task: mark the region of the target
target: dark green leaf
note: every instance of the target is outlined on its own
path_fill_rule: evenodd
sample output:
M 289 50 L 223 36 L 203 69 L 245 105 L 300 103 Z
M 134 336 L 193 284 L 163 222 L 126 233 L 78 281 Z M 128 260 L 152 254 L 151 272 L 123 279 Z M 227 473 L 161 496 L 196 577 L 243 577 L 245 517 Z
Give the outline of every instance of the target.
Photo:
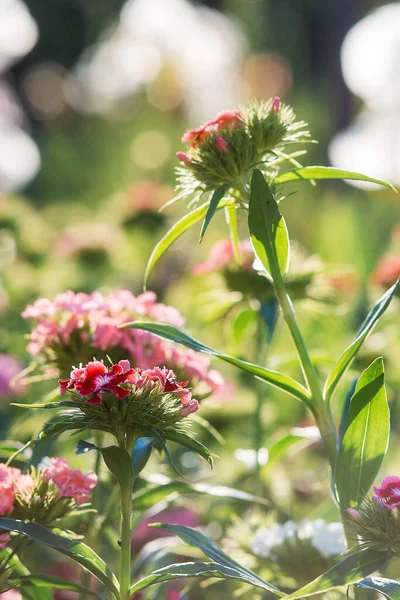
M 76 454 L 78 455 L 86 453 L 93 450 L 98 450 L 97 446 L 91 443 L 87 442 L 83 440 L 79 440 L 77 443 L 75 453 Z
M 213 459 L 211 454 L 209 450 L 204 445 L 188 435 L 182 432 L 179 432 L 172 429 L 170 430 L 167 429 L 164 433 L 165 439 L 175 442 L 202 456 L 210 465 L 213 469 Z
M 102 455 L 107 466 L 110 471 L 118 481 L 122 487 L 132 485 L 133 477 L 133 470 L 131 458 L 127 451 L 114 445 L 108 447 L 98 448 Z
M 179 343 L 194 350 L 215 356 L 252 374 L 260 379 L 269 383 L 281 389 L 303 401 L 309 404 L 309 393 L 302 385 L 293 379 L 285 375 L 242 360 L 219 352 L 201 343 L 173 326 L 159 323 L 136 321 L 138 322 L 124 324 L 122 327 L 128 327 L 146 330 L 166 339 Z
M 144 280 L 145 286 L 154 267 L 159 260 L 174 242 L 195 224 L 202 220 L 206 216 L 210 203 L 211 202 L 207 202 L 188 213 L 173 225 L 170 229 L 156 245 L 152 252 L 147 265 Z M 232 200 L 225 200 L 220 202 L 217 210 L 221 209 L 228 204 L 232 204 Z
M 31 574 L 29 575 L 13 579 L 7 582 L 7 586 L 12 588 L 21 587 L 25 590 L 26 587 L 34 587 L 41 590 L 41 597 L 44 600 L 44 594 L 43 589 L 59 589 L 80 592 L 85 592 L 88 596 L 92 596 L 104 600 L 104 596 L 78 583 L 65 579 L 59 577 L 41 574 Z M 52 599 L 51 593 L 48 598 Z
M 387 554 L 369 549 L 349 554 L 329 570 L 305 586 L 285 598 L 289 600 L 311 596 L 319 594 L 340 586 L 348 585 L 356 582 L 379 569 L 384 565 L 387 559 Z
M 378 301 L 368 315 L 358 332 L 355 338 L 339 359 L 333 368 L 326 381 L 324 389 L 324 395 L 329 402 L 329 400 L 336 386 L 357 354 L 366 338 L 371 332 L 377 322 L 389 305 L 391 300 L 397 289 L 399 283 L 399 279 Z
M 141 437 L 135 441 L 133 452 L 132 455 L 132 459 L 133 473 L 135 478 L 141 472 L 146 465 L 151 455 L 152 450 L 153 446 L 153 438 Z
M 368 577 L 357 583 L 357 587 L 373 590 L 383 595 L 390 600 L 400 600 L 400 584 L 394 580 L 378 577 Z
M 178 469 L 173 461 L 169 451 L 166 445 L 163 432 L 159 431 L 156 427 L 149 428 L 142 427 L 143 431 L 144 431 L 153 438 L 155 442 L 164 452 L 166 458 L 173 470 L 180 476 L 183 476 Z
M 311 180 L 334 179 L 343 179 L 369 182 L 384 186 L 393 190 L 396 191 L 396 188 L 391 184 L 383 180 L 371 177 L 355 172 L 323 166 L 309 166 L 292 170 L 279 174 L 276 179 L 276 183 L 284 183 L 299 180 Z
M 90 548 L 80 541 L 59 535 L 48 529 L 34 522 L 24 522 L 16 520 L 4 518 L 0 518 L 0 529 L 17 532 L 33 540 L 44 544 L 71 558 L 89 571 L 105 585 L 113 594 L 118 600 L 119 596 L 119 586 L 118 581 L 113 573 L 102 559 Z
M 273 593 L 275 596 L 282 597 L 284 594 L 270 584 L 266 582 L 255 573 L 232 559 L 209 539 L 198 531 L 194 529 L 184 526 L 169 524 L 158 524 L 157 526 L 163 530 L 176 535 L 190 545 L 200 549 L 203 553 L 214 561 L 224 566 L 235 570 L 241 573 L 244 577 L 249 577 L 257 581 L 258 586 Z
M 152 585 L 161 583 L 176 579 L 183 579 L 196 577 L 234 579 L 238 580 L 264 590 L 271 591 L 258 580 L 233 568 L 214 562 L 185 562 L 187 563 L 175 564 L 157 570 L 133 585 L 129 590 L 131 595 Z M 276 594 L 272 597 L 276 598 Z
M 268 274 L 274 279 L 278 276 L 283 277 L 287 272 L 289 265 L 289 237 L 285 221 L 279 210 L 278 205 L 262 172 L 254 168 L 251 183 L 251 190 L 249 202 L 249 209 L 248 222 L 252 243 L 256 254 L 262 263 Z
M 208 208 L 202 227 L 199 240 L 201 243 L 208 227 L 214 215 L 218 208 L 219 204 L 223 197 L 230 187 L 230 185 L 222 185 L 215 190 L 213 194 L 210 202 Z
M 351 400 L 345 431 L 339 453 L 335 473 L 335 481 L 342 508 L 358 506 L 362 502 L 378 473 L 388 447 L 390 427 L 390 417 L 384 382 L 384 371 L 382 358 L 378 358 L 364 371 L 359 379 L 353 396 Z

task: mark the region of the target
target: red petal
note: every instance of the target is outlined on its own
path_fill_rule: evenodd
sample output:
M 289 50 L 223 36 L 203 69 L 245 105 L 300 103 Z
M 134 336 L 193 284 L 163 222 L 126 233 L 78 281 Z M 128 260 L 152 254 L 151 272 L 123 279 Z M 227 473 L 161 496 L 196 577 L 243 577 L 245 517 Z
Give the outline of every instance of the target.
M 107 371 L 106 368 L 102 362 L 98 361 L 94 361 L 88 363 L 85 370 L 86 372 L 86 378 L 94 378 L 100 375 L 104 375 Z

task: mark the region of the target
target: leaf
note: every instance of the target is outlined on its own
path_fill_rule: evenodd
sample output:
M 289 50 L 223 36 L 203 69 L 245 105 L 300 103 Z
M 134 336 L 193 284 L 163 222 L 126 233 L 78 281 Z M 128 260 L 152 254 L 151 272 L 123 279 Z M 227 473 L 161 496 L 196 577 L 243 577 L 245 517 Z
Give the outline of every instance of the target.
M 383 595 L 390 600 L 400 600 L 400 584 L 394 580 L 378 577 L 368 577 L 357 583 L 357 587 L 373 590 Z
M 196 530 L 185 526 L 169 524 L 153 524 L 152 526 L 158 527 L 165 531 L 176 535 L 190 545 L 200 549 L 203 553 L 214 561 L 224 566 L 238 571 L 243 575 L 251 578 L 257 581 L 257 585 L 263 589 L 273 593 L 276 597 L 282 597 L 284 594 L 270 584 L 266 582 L 255 573 L 232 559 L 227 555 L 208 538 Z
M 319 594 L 340 586 L 352 584 L 379 569 L 384 565 L 387 559 L 387 554 L 374 550 L 369 549 L 348 554 L 339 562 L 326 572 L 305 586 L 290 595 L 285 597 L 285 600 L 289 600 L 311 596 Z
M 287 272 L 289 265 L 289 237 L 285 221 L 279 210 L 278 205 L 262 172 L 254 168 L 251 183 L 251 189 L 249 203 L 249 210 L 248 221 L 251 239 L 255 252 L 269 275 L 275 280 L 277 276 L 283 277 Z
M 110 471 L 118 481 L 122 487 L 127 486 L 131 486 L 133 481 L 133 470 L 131 458 L 127 451 L 114 445 L 108 447 L 98 448 L 102 455 L 107 466 Z
M 78 540 L 69 538 L 59 535 L 37 523 L 31 522 L 24 522 L 16 520 L 4 518 L 0 518 L 0 529 L 17 532 L 33 540 L 44 544 L 71 558 L 89 571 L 107 587 L 113 594 L 119 600 L 119 585 L 118 581 L 113 573 L 102 559 L 90 548 Z
M 395 293 L 399 284 L 399 279 L 378 301 L 369 313 L 360 328 L 355 338 L 341 356 L 333 368 L 326 381 L 324 388 L 324 393 L 325 397 L 328 401 L 341 378 L 348 368 L 360 349 L 363 343 L 389 305 L 393 296 Z
M 351 402 L 345 430 L 337 461 L 335 473 L 335 481 L 342 508 L 358 506 L 362 501 L 377 476 L 388 446 L 390 429 L 390 416 L 384 383 L 384 370 L 382 358 L 378 358 L 364 371 L 359 379 Z
M 175 223 L 158 243 L 157 243 L 152 252 L 146 267 L 144 282 L 145 288 L 149 277 L 154 267 L 159 260 L 175 241 L 180 237 L 195 224 L 200 221 L 206 216 L 210 203 L 209 201 L 208 201 L 187 214 Z M 220 202 L 216 210 L 220 210 L 225 206 L 232 203 L 232 199 Z
M 176 328 L 170 325 L 160 323 L 135 321 L 137 322 L 124 324 L 122 327 L 128 327 L 146 330 L 168 340 L 174 341 L 199 352 L 215 356 L 252 374 L 260 379 L 269 383 L 300 399 L 308 404 L 310 396 L 307 390 L 299 383 L 290 377 L 285 375 L 219 352 L 205 345 Z
M 173 461 L 169 451 L 165 443 L 164 437 L 164 433 L 159 430 L 155 427 L 149 428 L 151 427 L 142 427 L 142 430 L 148 433 L 160 447 L 163 450 L 168 462 L 174 471 L 180 476 L 183 476 L 178 469 Z
M 395 191 L 397 190 L 393 185 L 383 180 L 371 177 L 355 172 L 323 166 L 309 166 L 284 172 L 278 175 L 275 182 L 279 184 L 292 181 L 301 180 L 306 180 L 339 179 L 352 180 L 369 182 L 384 186 Z
M 93 444 L 83 440 L 79 440 L 77 443 L 75 453 L 77 455 L 83 454 L 93 450 L 98 450 L 97 446 Z
M 13 588 L 18 587 L 26 588 L 31 586 L 42 590 L 40 598 L 43 598 L 43 588 L 58 589 L 80 592 L 85 592 L 88 596 L 92 596 L 104 600 L 104 596 L 78 583 L 55 576 L 40 574 L 29 574 L 29 575 L 9 580 L 6 585 Z M 52 599 L 52 595 L 48 596 Z
M 225 218 L 229 228 L 229 235 L 231 242 L 235 259 L 238 264 L 242 264 L 242 258 L 240 253 L 239 242 L 239 237 L 237 215 L 237 208 L 233 205 L 225 207 Z
M 167 429 L 164 434 L 165 439 L 172 441 L 185 447 L 201 456 L 210 464 L 211 468 L 213 468 L 213 459 L 211 454 L 207 447 L 185 433 Z
M 132 457 L 133 476 L 136 478 L 146 465 L 150 457 L 153 447 L 153 438 L 141 437 L 135 441 Z
M 219 187 L 215 190 L 213 194 L 210 202 L 208 208 L 201 230 L 199 241 L 202 242 L 206 231 L 214 215 L 218 208 L 220 202 L 225 194 L 231 186 L 228 184 L 224 184 Z
M 133 497 L 133 508 L 136 510 L 144 511 L 161 501 L 173 495 L 178 494 L 180 495 L 185 494 L 198 493 L 218 498 L 228 498 L 260 505 L 263 506 L 269 506 L 269 502 L 262 498 L 249 493 L 222 485 L 206 484 L 202 483 L 196 484 L 190 484 L 184 481 L 172 480 L 167 477 L 157 475 L 146 480 L 150 483 L 162 482 L 162 484 L 136 492 Z
M 233 568 L 214 562 L 185 562 L 187 563 L 174 564 L 157 570 L 133 585 L 129 591 L 131 595 L 152 585 L 161 583 L 175 579 L 181 579 L 197 577 L 231 579 L 235 579 L 265 590 L 270 591 L 268 587 L 266 587 L 256 579 Z

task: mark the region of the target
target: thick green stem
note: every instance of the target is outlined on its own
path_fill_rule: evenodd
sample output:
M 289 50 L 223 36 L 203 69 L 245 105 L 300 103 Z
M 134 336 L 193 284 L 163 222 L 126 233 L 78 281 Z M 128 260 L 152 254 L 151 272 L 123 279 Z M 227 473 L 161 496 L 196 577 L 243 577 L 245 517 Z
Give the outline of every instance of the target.
M 130 577 L 131 563 L 131 527 L 132 505 L 132 485 L 127 485 L 125 486 L 121 486 L 121 542 L 120 565 L 120 596 L 121 600 L 129 600 Z

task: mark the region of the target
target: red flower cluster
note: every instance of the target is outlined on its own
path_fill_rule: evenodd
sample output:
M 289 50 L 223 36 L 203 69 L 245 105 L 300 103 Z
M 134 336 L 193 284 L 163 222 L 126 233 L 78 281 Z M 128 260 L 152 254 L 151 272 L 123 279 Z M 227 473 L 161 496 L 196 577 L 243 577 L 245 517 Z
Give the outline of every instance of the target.
M 400 477 L 393 476 L 389 476 L 384 479 L 379 487 L 373 487 L 374 491 L 376 495 L 372 499 L 378 504 L 385 506 L 390 509 L 400 506 Z
M 102 393 L 107 392 L 111 393 L 118 399 L 125 399 L 132 391 L 146 387 L 153 389 L 157 387 L 161 393 L 172 393 L 180 399 L 184 416 L 196 411 L 199 407 L 197 400 L 192 397 L 191 392 L 186 388 L 188 381 L 178 382 L 173 371 L 169 369 L 157 367 L 150 369 L 132 369 L 128 360 L 121 360 L 118 364 L 112 365 L 108 371 L 103 362 L 97 361 L 90 362 L 84 367 L 73 369 L 69 380 L 59 380 L 61 396 L 68 390 L 75 390 L 80 395 L 86 398 L 88 403 L 97 404 L 102 403 Z M 129 388 L 120 387 L 122 384 L 131 384 Z
M 207 122 L 198 128 L 193 129 L 186 131 L 182 138 L 182 142 L 191 142 L 191 147 L 195 147 L 209 136 L 211 132 L 219 131 L 229 126 L 239 127 L 241 123 L 241 113 L 238 111 L 228 110 L 222 112 L 214 119 Z M 221 137 L 222 141 L 220 141 L 222 151 L 225 151 L 225 145 L 222 150 L 222 142 L 226 143 Z
M 103 362 L 97 361 L 89 362 L 84 368 L 82 367 L 72 370 L 69 380 L 59 380 L 60 388 L 60 394 L 62 395 L 68 390 L 75 389 L 80 396 L 89 397 L 88 402 L 95 404 L 101 404 L 101 392 L 109 392 L 119 399 L 123 399 L 130 393 L 129 389 L 119 387 L 121 383 L 126 383 L 131 375 L 134 374 L 134 370 L 130 368 L 130 364 L 128 360 L 122 360 L 117 364 L 112 366 L 108 372 Z

